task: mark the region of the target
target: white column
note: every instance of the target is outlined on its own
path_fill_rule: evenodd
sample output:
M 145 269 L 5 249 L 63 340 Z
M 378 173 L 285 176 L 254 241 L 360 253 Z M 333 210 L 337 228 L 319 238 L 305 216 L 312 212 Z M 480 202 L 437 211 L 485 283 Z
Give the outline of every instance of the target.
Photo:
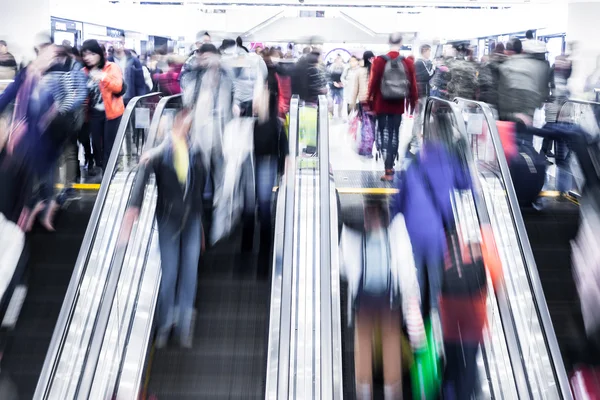
M 24 60 L 31 60 L 35 55 L 33 49 L 36 35 L 41 32 L 45 32 L 50 33 L 51 26 L 50 9 L 50 0 L 26 0 L 22 1 L 10 0 L 1 0 L 0 24 L 0 39 L 4 40 L 8 43 L 9 50 L 15 57 L 18 63 Z
M 588 76 L 593 72 L 596 67 L 597 59 L 600 55 L 600 24 L 598 18 L 600 15 L 600 2 L 588 2 L 570 2 L 568 10 L 567 41 L 576 43 L 576 47 L 573 55 L 574 64 L 573 73 L 569 84 L 574 98 L 583 96 L 583 87 Z

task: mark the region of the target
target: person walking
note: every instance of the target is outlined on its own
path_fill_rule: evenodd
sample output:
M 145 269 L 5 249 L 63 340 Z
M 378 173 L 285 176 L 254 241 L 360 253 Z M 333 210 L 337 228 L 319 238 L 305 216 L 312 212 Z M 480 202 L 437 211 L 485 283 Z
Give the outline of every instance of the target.
M 115 64 L 106 60 L 102 49 L 96 40 L 92 39 L 84 42 L 81 51 L 85 65 L 84 70 L 88 78 L 88 97 L 90 110 L 89 123 L 92 139 L 93 151 L 97 167 L 105 169 L 110 156 L 124 109 L 124 101 L 122 96 L 123 86 L 123 76 L 119 67 Z
M 201 253 L 206 245 L 203 227 L 203 196 L 207 175 L 200 147 L 191 129 L 193 113 L 186 108 L 175 116 L 172 130 L 163 143 L 142 156 L 139 169 L 136 175 L 130 205 L 124 217 L 119 243 L 122 247 L 128 242 L 133 224 L 138 217 L 143 203 L 144 193 L 150 174 L 154 173 L 158 190 L 156 212 L 162 275 L 159 292 L 158 313 L 158 328 L 156 342 L 157 348 L 162 348 L 166 345 L 173 328 L 181 346 L 185 348 L 192 348 L 193 328 L 192 324 L 197 285 L 198 267 Z
M 108 61 L 115 63 L 120 68 L 125 86 L 125 92 L 123 95 L 124 104 L 127 105 L 132 98 L 144 95 L 148 93 L 148 90 L 144 76 L 142 65 L 138 58 L 130 51 L 126 50 L 125 45 L 125 37 L 121 36 L 118 41 L 113 44 L 114 50 L 113 55 L 108 57 Z
M 419 98 L 415 114 L 415 119 L 413 127 L 413 138 L 420 138 L 422 133 L 423 117 L 427 98 L 430 94 L 431 86 L 430 82 L 435 73 L 435 69 L 431 60 L 431 46 L 427 44 L 423 44 L 420 49 L 421 58 L 418 59 L 415 63 L 415 71 Z
M 377 116 L 377 133 L 380 137 L 382 145 L 381 149 L 385 167 L 385 174 L 380 178 L 385 181 L 392 181 L 394 177 L 394 166 L 399 144 L 399 131 L 403 114 L 407 105 L 414 111 L 418 98 L 418 94 L 415 70 L 413 61 L 399 55 L 402 44 L 402 37 L 400 33 L 392 33 L 389 38 L 390 51 L 386 55 L 378 57 L 374 60 L 371 73 L 368 93 L 368 97 L 372 104 L 372 108 Z

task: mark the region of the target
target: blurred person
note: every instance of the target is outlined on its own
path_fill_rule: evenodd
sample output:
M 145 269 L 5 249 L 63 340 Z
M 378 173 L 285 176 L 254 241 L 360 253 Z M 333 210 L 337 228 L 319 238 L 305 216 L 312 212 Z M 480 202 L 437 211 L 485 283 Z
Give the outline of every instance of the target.
M 215 196 L 215 191 L 220 190 L 220 185 L 223 180 L 224 164 L 222 149 L 222 140 L 226 125 L 232 120 L 234 107 L 234 79 L 231 69 L 223 63 L 217 48 L 211 44 L 204 44 L 198 49 L 190 69 L 182 72 L 180 79 L 184 106 L 193 110 L 194 115 L 192 129 L 203 153 L 203 158 L 210 177 L 207 187 L 206 197 Z
M 73 185 L 77 183 L 81 175 L 80 165 L 78 140 L 84 136 L 82 132 L 86 118 L 86 110 L 84 102 L 87 97 L 87 80 L 83 71 L 83 64 L 80 59 L 79 52 L 74 47 L 65 47 L 66 55 L 58 61 L 63 64 L 62 68 L 64 72 L 72 75 L 73 84 L 67 89 L 73 93 L 76 93 L 77 104 L 72 108 L 69 126 L 70 130 L 66 141 L 65 142 L 62 157 L 65 165 L 66 175 L 64 188 L 57 197 L 57 205 L 63 205 L 74 193 Z M 89 129 L 83 140 L 87 140 L 87 146 L 89 151 L 90 143 Z
M 153 77 L 153 81 L 156 82 L 157 88 L 162 93 L 167 96 L 173 95 L 181 93 L 181 89 L 179 80 L 183 64 L 180 62 L 175 55 L 167 56 L 168 71 L 164 73 L 156 73 Z
M 509 57 L 499 66 L 500 74 L 498 89 L 498 109 L 501 120 L 515 120 L 520 113 L 532 120 L 536 109 L 541 108 L 549 95 L 549 81 L 550 73 L 547 61 L 543 61 L 530 54 L 524 54 L 520 39 L 515 38 L 507 43 L 506 53 Z
M 71 70 L 71 59 L 67 50 L 63 47 L 52 44 L 49 35 L 42 34 L 37 37 L 37 58 L 17 75 L 14 82 L 0 95 L 0 113 L 12 102 L 15 102 L 12 124 L 9 128 L 9 136 L 7 151 L 23 162 L 37 182 L 36 192 L 27 205 L 26 212 L 31 211 L 22 225 L 28 232 L 41 212 L 41 223 L 47 230 L 54 231 L 53 220 L 57 205 L 53 197 L 56 167 L 63 147 L 72 134 L 78 111 L 85 98 L 85 79 L 81 71 Z
M 338 54 L 333 64 L 328 68 L 329 78 L 329 88 L 331 95 L 332 100 L 334 107 L 334 111 L 337 105 L 337 118 L 342 120 L 343 116 L 343 108 L 345 103 L 343 94 L 344 92 L 344 85 L 342 81 L 342 76 L 345 70 L 344 63 L 342 57 Z
M 442 56 L 436 59 L 436 71 L 431 81 L 431 90 L 430 92 L 432 96 L 448 100 L 451 100 L 448 91 L 448 84 L 451 78 L 450 65 L 456 54 L 455 48 L 449 45 L 443 47 Z
M 386 55 L 377 57 L 373 62 L 369 85 L 368 96 L 373 105 L 373 110 L 377 116 L 377 129 L 382 145 L 382 152 L 384 159 L 385 173 L 380 179 L 391 182 L 394 178 L 394 166 L 399 144 L 399 131 L 404 111 L 407 105 L 414 111 L 418 98 L 418 93 L 414 65 L 412 61 L 404 58 L 399 54 L 402 44 L 402 37 L 400 33 L 392 33 L 389 38 L 390 51 Z
M 142 66 L 139 60 L 132 51 L 125 49 L 125 37 L 121 36 L 118 41 L 113 44 L 115 53 L 106 60 L 112 62 L 120 68 L 125 86 L 125 93 L 123 96 L 123 101 L 126 106 L 132 98 L 144 95 L 148 93 L 146 83 Z
M 145 85 L 146 85 L 147 93 L 150 93 L 155 85 L 153 81 L 153 78 L 151 74 L 149 69 L 142 60 L 140 60 L 140 57 L 135 50 L 130 50 L 132 56 L 140 61 L 141 69 L 142 69 Z
M 255 54 L 260 55 L 261 55 L 264 49 L 263 48 L 261 45 L 257 45 L 254 50 Z
M 416 138 L 420 137 L 422 133 L 423 117 L 427 98 L 430 94 L 431 85 L 430 82 L 435 73 L 435 68 L 430 59 L 431 55 L 431 46 L 427 44 L 421 45 L 420 52 L 421 56 L 415 63 L 415 71 L 419 98 L 415 112 L 415 119 L 413 127 L 413 137 Z
M 294 45 L 291 43 L 289 43 L 285 54 L 283 58 L 288 59 L 294 59 Z
M 239 35 L 236 39 L 236 43 L 237 47 L 241 48 L 242 49 L 247 53 L 249 53 L 249 50 L 243 45 L 243 41 L 241 37 Z
M 422 152 L 412 160 L 399 181 L 398 191 L 391 203 L 392 215 L 403 213 L 411 242 L 420 289 L 424 316 L 430 316 L 436 346 L 443 346 L 446 363 L 443 386 L 444 399 L 454 400 L 471 399 L 478 391 L 477 384 L 478 378 L 477 355 L 487 317 L 486 312 L 487 282 L 485 268 L 489 269 L 494 285 L 499 285 L 500 264 L 490 227 L 486 225 L 470 228 L 459 226 L 462 222 L 456 219 L 454 209 L 457 201 L 453 193 L 461 190 L 460 198 L 469 198 L 472 203 L 472 183 L 467 164 L 462 159 L 467 142 L 464 138 L 450 147 L 445 143 L 428 142 L 424 144 Z M 457 233 L 466 229 L 478 229 L 473 235 L 484 238 L 478 242 L 464 243 Z M 432 129 L 452 129 L 448 114 L 440 114 L 434 121 Z M 470 254 L 462 254 L 468 246 Z M 453 135 L 450 131 L 443 136 Z
M 9 80 L 14 79 L 18 69 L 16 61 L 14 57 L 8 50 L 7 42 L 3 40 L 0 40 L 0 80 Z
M 264 59 L 268 70 L 266 85 L 263 94 L 264 98 L 255 106 L 257 118 L 254 125 L 254 138 L 253 142 L 254 156 L 254 167 L 258 218 L 260 226 L 259 245 L 259 256 L 261 260 L 259 264 L 259 272 L 263 277 L 268 273 L 269 261 L 271 253 L 273 236 L 272 215 L 272 204 L 273 188 L 277 181 L 278 168 L 283 165 L 289 151 L 287 137 L 283 128 L 283 124 L 278 117 L 279 87 L 278 69 L 272 58 L 279 55 L 277 50 L 271 50 L 268 54 L 263 52 Z M 242 240 L 242 250 L 249 251 L 253 248 L 255 225 L 255 216 L 254 210 L 245 210 Z
M 268 73 L 266 65 L 262 57 L 252 53 L 247 53 L 243 50 L 237 47 L 236 43 L 232 40 L 228 40 L 225 44 L 222 57 L 223 64 L 227 66 L 232 71 L 234 79 L 234 116 L 245 116 L 250 117 L 254 114 L 253 109 L 253 101 L 256 89 L 258 85 L 264 85 Z
M 347 110 L 346 111 L 349 116 L 356 108 L 357 103 L 356 96 L 353 96 L 353 90 L 355 86 L 358 73 L 360 67 L 359 62 L 357 57 L 353 55 L 350 59 L 348 67 L 344 71 L 342 77 L 342 81 L 344 88 L 344 98 L 346 105 Z
M 500 67 L 500 77 L 498 103 L 499 120 L 516 122 L 515 141 L 517 152 L 511 159 L 509 166 L 518 201 L 521 205 L 539 207 L 536 201 L 545 181 L 546 176 L 547 162 L 546 158 L 538 152 L 533 143 L 533 133 L 526 127 L 533 124 L 534 117 L 536 110 L 542 108 L 549 96 L 550 81 L 550 73 L 547 61 L 541 60 L 533 55 L 523 53 L 520 40 L 515 38 L 507 43 L 506 50 L 508 57 Z
M 504 53 L 505 49 L 503 43 L 497 43 L 487 62 L 482 62 L 479 72 L 478 82 L 479 84 L 479 100 L 487 103 L 491 106 L 497 109 L 498 105 L 498 87 L 500 79 L 500 65 L 505 61 L 507 57 Z
M 360 67 L 356 73 L 356 79 L 354 80 L 354 84 L 350 89 L 350 102 L 354 104 L 358 103 L 360 108 L 370 110 L 369 104 L 368 99 L 369 101 L 368 95 L 369 81 L 372 63 L 375 58 L 374 52 L 368 50 L 363 53 Z
M 373 351 L 376 328 L 380 328 L 382 345 L 384 392 L 384 399 L 402 399 L 402 314 L 399 306 L 400 296 L 407 298 L 409 293 L 400 292 L 404 275 L 392 265 L 394 247 L 402 247 L 402 251 L 410 250 L 410 243 L 406 246 L 400 243 L 391 243 L 390 220 L 386 202 L 380 199 L 366 198 L 364 202 L 363 216 L 364 222 L 362 229 L 353 229 L 348 225 L 343 225 L 340 246 L 340 259 L 341 275 L 348 283 L 349 323 L 354 316 L 354 359 L 356 398 L 360 400 L 368 400 L 373 398 Z M 410 260 L 403 264 L 410 270 Z M 405 259 L 411 254 L 399 254 Z
M 187 109 L 181 111 L 176 115 L 171 132 L 167 134 L 162 144 L 151 150 L 143 156 L 135 179 L 129 207 L 125 214 L 119 239 L 119 244 L 124 245 L 128 242 L 133 224 L 138 217 L 143 203 L 144 191 L 151 173 L 155 175 L 158 192 L 156 213 L 162 274 L 159 296 L 156 344 L 157 348 L 162 348 L 167 344 L 172 328 L 181 346 L 185 348 L 192 348 L 193 329 L 192 325 L 200 256 L 205 247 L 205 237 L 203 227 L 203 197 L 207 174 L 201 150 L 191 129 L 193 112 Z
M 83 60 L 85 65 L 84 70 L 88 77 L 89 123 L 92 138 L 93 150 L 96 166 L 104 170 L 108 163 L 124 109 L 123 91 L 125 85 L 121 70 L 116 64 L 105 59 L 102 49 L 96 40 L 91 39 L 84 42 L 81 49 Z
M 544 107 L 545 111 L 545 123 L 552 123 L 557 122 L 558 113 L 562 105 L 567 101 L 570 96 L 568 81 L 572 73 L 572 62 L 567 55 L 563 54 L 556 57 L 555 62 L 550 71 L 550 95 L 547 102 Z M 541 151 L 548 157 L 554 157 L 555 155 L 551 150 L 552 144 L 552 140 L 545 138 L 542 145 Z
M 321 54 L 321 49 L 316 45 L 311 47 L 306 47 L 304 51 L 310 50 L 310 52 L 304 55 L 297 61 L 292 80 L 292 94 L 298 94 L 300 99 L 311 105 L 316 105 L 318 102 L 318 96 L 327 94 L 327 81 L 323 67 L 320 60 Z
M 456 57 L 446 62 L 450 72 L 447 85 L 448 93 L 448 98 L 451 100 L 457 97 L 473 100 L 477 97 L 478 81 L 477 77 L 478 67 L 474 61 L 469 60 L 469 50 L 464 43 L 456 45 Z
M 526 39 L 522 41 L 522 48 L 523 53 L 528 54 L 542 61 L 546 61 L 546 56 L 547 50 L 546 43 L 542 41 L 538 40 L 534 38 L 534 34 L 532 30 L 528 30 L 526 33 Z

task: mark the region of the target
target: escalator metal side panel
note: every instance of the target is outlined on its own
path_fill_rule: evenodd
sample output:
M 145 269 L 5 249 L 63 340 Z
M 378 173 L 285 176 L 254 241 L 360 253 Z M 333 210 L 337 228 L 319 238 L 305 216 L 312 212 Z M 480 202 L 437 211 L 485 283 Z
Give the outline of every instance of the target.
M 277 399 L 277 382 L 280 341 L 286 339 L 280 337 L 281 333 L 282 291 L 285 224 L 285 211 L 286 185 L 282 185 L 279 189 L 277 195 L 274 246 L 273 269 L 272 273 L 271 292 L 269 324 L 268 336 L 267 369 L 265 399 Z
M 124 213 L 124 206 L 120 198 L 123 192 L 130 190 L 132 184 L 131 180 L 120 182 L 121 177 L 118 173 L 107 197 L 107 202 L 99 222 L 99 227 L 90 256 L 87 270 L 81 282 L 79 295 L 76 299 L 70 324 L 65 335 L 63 350 L 56 365 L 56 371 L 50 383 L 47 398 L 56 399 L 63 399 L 74 398 L 84 363 L 89 343 L 93 335 L 93 325 L 92 320 L 101 305 L 102 295 L 102 289 L 106 283 L 110 267 L 111 256 L 116 245 L 116 235 L 110 234 L 119 227 Z
M 341 359 L 341 328 L 338 251 L 337 202 L 329 157 L 330 153 L 329 121 L 328 102 L 326 96 L 319 96 L 318 116 L 319 164 L 319 209 L 320 213 L 318 223 L 320 230 L 319 239 L 316 243 L 321 246 L 317 253 L 320 257 L 320 279 L 318 291 L 320 291 L 320 344 L 319 348 L 321 353 L 320 362 L 321 367 L 318 375 L 321 379 L 316 386 L 321 388 L 320 397 L 327 399 L 343 399 L 343 389 Z
M 427 102 L 425 114 L 424 129 L 424 138 L 429 141 L 439 141 L 450 145 L 456 153 L 465 156 L 462 160 L 468 169 L 472 186 L 472 200 L 478 222 L 484 226 L 491 223 L 480 182 L 478 168 L 471 151 L 469 137 L 464 117 L 456 103 L 433 97 L 429 97 Z M 510 361 L 502 367 L 510 373 L 510 379 L 515 385 L 518 398 L 531 398 L 532 393 L 527 371 L 523 361 L 518 332 L 515 319 L 511 309 L 511 305 L 506 295 L 506 289 L 502 286 L 498 286 L 498 291 L 494 291 L 490 286 L 490 292 L 494 292 L 498 308 L 498 312 L 494 314 L 500 317 L 500 322 L 494 325 L 503 327 L 503 337 L 496 336 L 501 345 L 501 349 L 492 349 L 486 346 L 482 349 L 486 357 L 504 353 L 502 350 L 505 345 Z M 488 367 L 503 360 L 487 358 L 487 363 Z M 491 392 L 497 394 L 502 393 L 502 389 L 498 387 L 492 387 Z M 434 110 L 437 114 L 432 118 Z M 494 379 L 489 381 L 494 384 Z
M 148 260 L 145 269 L 141 292 L 136 306 L 133 325 L 130 332 L 131 337 L 127 346 L 116 391 L 117 399 L 133 399 L 139 396 L 142 387 L 149 349 L 151 344 L 151 336 L 147 333 L 152 331 L 160 286 L 161 279 L 160 256 L 158 245 L 158 232 L 154 224 Z
M 488 145 L 482 155 L 477 146 L 473 151 L 479 170 L 491 172 L 495 175 L 500 188 L 494 191 L 494 197 L 500 196 L 504 198 L 501 203 L 504 210 L 502 220 L 511 222 L 511 226 L 504 231 L 513 235 L 513 254 L 520 254 L 518 264 L 505 269 L 504 276 L 507 297 L 513 317 L 517 340 L 522 352 L 522 360 L 524 371 L 529 377 L 528 383 L 533 395 L 545 396 L 544 398 L 572 399 L 573 397 L 544 294 L 534 257 L 516 195 L 506 157 L 503 150 L 494 116 L 489 106 L 485 103 L 456 98 L 455 101 L 463 106 L 480 109 L 487 127 L 487 139 Z M 548 380 L 542 377 L 548 377 L 548 370 L 554 375 Z M 487 204 L 488 208 L 498 204 Z M 487 140 L 480 140 L 484 145 Z M 495 158 L 488 158 L 491 154 Z
M 81 389 L 79 395 L 86 399 L 97 393 L 112 393 L 117 391 L 117 385 L 120 375 L 124 369 L 123 359 L 125 349 L 129 343 L 136 314 L 135 309 L 138 305 L 142 281 L 142 274 L 137 274 L 135 280 L 128 282 L 122 282 L 137 265 L 142 272 L 146 267 L 155 209 L 157 188 L 154 178 L 151 177 L 144 190 L 145 195 L 142 209 L 147 217 L 139 219 L 128 246 L 114 254 L 111 265 L 114 269 L 109 273 L 110 286 L 105 295 L 106 299 L 98 317 L 100 329 L 92 339 L 89 345 L 90 357 L 86 365 L 79 384 Z M 172 108 L 180 106 L 181 95 L 175 95 L 160 99 L 154 112 L 144 150 L 147 151 L 155 146 L 155 141 L 163 138 L 158 138 L 160 129 L 167 129 L 168 124 L 164 123 L 163 117 L 172 124 L 171 114 Z M 120 301 L 132 306 L 125 319 L 123 315 L 115 315 L 114 310 L 121 310 Z M 154 308 L 158 299 L 158 291 L 151 301 L 150 307 Z M 152 329 L 151 323 L 145 334 L 149 342 Z M 137 252 L 138 256 L 143 254 L 142 259 L 128 258 Z M 127 291 L 127 295 L 120 296 L 119 287 Z M 120 319 L 120 323 L 110 326 L 114 318 Z M 113 335 L 118 336 L 122 343 L 115 343 Z M 160 270 L 160 257 L 156 261 Z M 140 236 L 137 248 L 138 231 Z M 106 350 L 112 346 L 111 352 Z M 141 321 L 142 326 L 145 320 Z M 112 328 L 112 332 L 107 332 Z
M 86 278 L 89 261 L 90 253 L 100 230 L 102 222 L 109 220 L 104 212 L 107 198 L 113 186 L 111 181 L 121 175 L 116 172 L 121 146 L 126 137 L 129 124 L 135 109 L 140 101 L 150 100 L 159 96 L 156 92 L 132 99 L 125 110 L 122 120 L 117 132 L 113 151 L 107 162 L 107 168 L 97 197 L 77 260 L 52 337 L 34 395 L 34 399 L 45 399 L 49 394 L 53 380 L 57 373 L 59 360 L 62 356 L 62 351 L 69 346 L 65 341 L 72 330 L 71 323 L 75 313 L 76 303 L 82 294 L 87 294 L 81 286 Z M 84 329 L 79 325 L 78 329 Z M 64 375 L 62 379 L 64 384 Z
M 332 378 L 334 399 L 343 399 L 343 379 L 342 356 L 342 329 L 344 329 L 341 319 L 341 295 L 340 280 L 338 216 L 337 208 L 338 206 L 334 180 L 331 176 L 331 181 L 329 202 L 330 210 L 336 210 L 330 213 L 330 232 L 331 254 L 330 258 L 331 272 L 330 292 L 331 302 L 331 337 L 332 343 L 330 347 L 332 352 Z
M 112 308 L 95 372 L 89 399 L 104 399 L 111 398 L 118 379 L 125 350 L 132 339 L 139 342 L 143 341 L 143 337 L 131 337 L 130 330 L 139 303 L 141 294 L 146 294 L 139 290 L 138 286 L 146 268 L 146 264 L 151 264 L 148 260 L 149 247 L 153 238 L 154 213 L 156 204 L 156 185 L 152 182 L 146 192 L 137 226 L 134 230 L 125 258 L 124 265 L 119 278 L 117 291 L 112 302 Z

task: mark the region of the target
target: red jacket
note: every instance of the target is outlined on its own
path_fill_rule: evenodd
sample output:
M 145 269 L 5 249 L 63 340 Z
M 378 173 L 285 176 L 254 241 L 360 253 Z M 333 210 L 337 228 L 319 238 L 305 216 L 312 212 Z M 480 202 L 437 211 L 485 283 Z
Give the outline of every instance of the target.
M 408 100 L 410 106 L 413 111 L 418 100 L 418 95 L 414 62 L 411 58 L 403 58 L 406 73 L 410 83 L 410 94 L 408 99 L 397 101 L 390 101 L 386 100 L 382 97 L 380 87 L 386 62 L 384 58 L 380 56 L 375 59 L 372 65 L 369 86 L 369 99 L 371 99 L 373 111 L 377 114 L 403 114 L 405 109 L 405 100 Z M 400 56 L 399 52 L 395 51 L 391 51 L 387 54 L 390 58 L 394 59 Z

